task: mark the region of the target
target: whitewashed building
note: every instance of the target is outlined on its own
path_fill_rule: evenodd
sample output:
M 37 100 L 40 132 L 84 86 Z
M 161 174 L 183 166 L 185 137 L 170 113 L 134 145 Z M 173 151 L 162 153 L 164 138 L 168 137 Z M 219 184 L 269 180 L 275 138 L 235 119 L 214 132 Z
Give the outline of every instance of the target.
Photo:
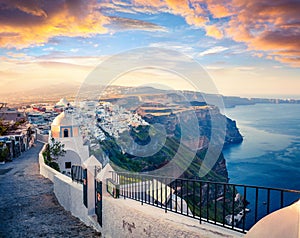
M 89 158 L 89 151 L 88 146 L 83 145 L 83 141 L 82 137 L 80 133 L 79 125 L 75 123 L 72 117 L 72 112 L 66 110 L 59 115 L 55 118 L 51 125 L 51 131 L 49 139 L 50 144 L 52 136 L 55 140 L 60 142 L 65 145 L 66 154 L 58 159 L 58 163 L 60 168 L 60 171 L 65 174 L 70 175 L 72 165 L 80 165 Z

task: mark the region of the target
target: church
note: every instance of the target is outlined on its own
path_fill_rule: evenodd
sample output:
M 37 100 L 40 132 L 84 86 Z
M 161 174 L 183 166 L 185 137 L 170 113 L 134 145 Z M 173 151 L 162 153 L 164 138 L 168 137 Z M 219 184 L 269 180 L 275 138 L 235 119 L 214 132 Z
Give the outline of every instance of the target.
M 62 113 L 57 116 L 54 120 L 51 125 L 51 130 L 49 138 L 49 143 L 51 143 L 51 137 L 65 145 L 64 149 L 66 150 L 66 154 L 58 159 L 59 168 L 62 173 L 71 176 L 71 169 L 72 165 L 80 165 L 89 158 L 89 150 L 87 145 L 83 145 L 83 140 L 80 133 L 80 129 L 78 125 L 73 118 L 73 110 L 68 107 L 66 107 Z

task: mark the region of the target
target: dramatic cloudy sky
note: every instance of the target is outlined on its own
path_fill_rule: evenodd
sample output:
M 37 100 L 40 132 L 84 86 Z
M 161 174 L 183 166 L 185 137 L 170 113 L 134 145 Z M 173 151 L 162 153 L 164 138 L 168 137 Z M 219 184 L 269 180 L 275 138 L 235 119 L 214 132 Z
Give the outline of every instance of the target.
M 287 95 L 300 95 L 300 0 L 134 0 L 130 1 L 110 0 L 0 0 L 0 93 L 11 91 L 11 92 L 60 83 L 81 83 L 95 66 L 112 55 L 132 49 L 149 46 L 175 50 L 193 58 L 201 64 L 212 78 L 219 92 L 226 95 L 256 96 Z M 157 71 L 145 72 L 144 82 L 170 80 L 170 75 Z M 142 71 L 126 75 L 134 82 L 134 78 L 143 78 Z M 173 84 L 175 88 L 188 88 L 188 85 Z

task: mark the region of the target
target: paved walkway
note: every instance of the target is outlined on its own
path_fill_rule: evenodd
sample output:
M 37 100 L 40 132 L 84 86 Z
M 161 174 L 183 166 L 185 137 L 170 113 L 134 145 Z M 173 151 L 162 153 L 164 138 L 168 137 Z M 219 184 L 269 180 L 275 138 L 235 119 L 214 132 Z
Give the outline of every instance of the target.
M 37 146 L 24 153 L 13 161 L 0 166 L 0 238 L 35 237 L 101 237 L 100 233 L 96 232 L 93 228 L 87 226 L 78 219 L 72 216 L 70 212 L 65 211 L 59 204 L 53 192 L 53 183 L 39 174 L 38 154 L 42 147 L 42 143 L 38 143 Z

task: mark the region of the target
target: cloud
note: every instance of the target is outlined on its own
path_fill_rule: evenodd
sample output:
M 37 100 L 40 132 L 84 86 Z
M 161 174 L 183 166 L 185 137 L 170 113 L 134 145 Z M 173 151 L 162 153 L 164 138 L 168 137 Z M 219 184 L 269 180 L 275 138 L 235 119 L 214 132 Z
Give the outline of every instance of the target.
M 152 23 L 140 20 L 135 20 L 135 19 L 116 17 L 113 16 L 109 17 L 109 24 L 110 28 L 114 28 L 120 30 L 127 30 L 132 29 L 136 30 L 153 31 L 167 31 L 166 28 L 163 27 Z
M 96 0 L 91 0 L 87 1 L 83 0 L 56 0 L 40 1 L 28 0 L 24 1 L 12 0 L 0 0 L 0 46 L 8 48 L 24 48 L 33 45 L 42 45 L 47 42 L 50 38 L 57 36 L 68 36 L 72 37 L 79 36 L 88 37 L 97 34 L 106 33 L 107 29 L 104 26 L 108 21 L 107 17 L 103 16 L 99 11 L 99 5 Z
M 219 1 L 209 0 L 188 0 L 167 0 L 163 1 L 159 0 L 152 1 L 140 0 L 132 0 L 132 8 L 141 9 L 145 8 L 153 13 L 164 12 L 182 16 L 188 24 L 202 28 L 206 31 L 206 35 L 217 39 L 230 38 L 237 42 L 242 42 L 247 46 L 249 51 L 257 51 L 261 54 L 264 53 L 264 57 L 273 59 L 296 67 L 300 67 L 300 19 L 300 0 L 277 0 L 273 1 L 265 0 L 253 0 L 249 1 L 235 0 L 223 0 Z M 118 7 L 123 6 L 119 3 Z M 129 9 L 127 4 L 126 9 Z
M 88 75 L 105 57 L 100 57 L 59 57 L 55 58 L 41 57 L 35 58 L 24 62 L 19 58 L 4 58 L 0 59 L 2 63 L 0 65 L 0 95 L 3 94 L 19 91 L 23 91 L 35 88 L 43 87 L 44 88 L 51 86 L 53 84 L 61 84 L 63 78 L 63 83 L 77 85 L 81 83 Z
M 207 7 L 209 11 L 210 11 L 214 18 L 222 18 L 227 17 L 232 15 L 232 12 L 230 12 L 230 9 L 225 6 L 224 3 L 217 3 L 214 1 L 208 1 L 207 3 Z
M 6 53 L 7 55 L 8 56 L 12 58 L 18 58 L 16 59 L 25 58 L 29 57 L 26 55 L 27 54 L 21 53 L 8 52 Z
M 234 40 L 239 42 L 243 42 L 247 45 L 249 50 L 263 51 L 266 52 L 266 57 L 300 68 L 300 19 L 299 15 L 300 9 L 300 2 L 293 0 L 279 0 L 275 1 L 259 0 L 254 0 L 242 2 L 234 0 L 231 9 L 234 9 L 235 14 L 229 21 L 228 27 L 225 30 L 228 36 Z
M 113 0 L 46 0 L 42 1 L 30 0 L 23 1 L 17 0 L 0 0 L 0 47 L 12 48 L 10 47 L 22 48 L 34 45 L 43 45 L 57 36 L 88 37 L 98 34 L 108 33 L 112 30 L 132 30 L 163 31 L 167 29 L 149 22 L 134 19 L 135 15 L 142 13 L 151 14 L 166 13 L 181 16 L 189 25 L 204 29 L 207 36 L 218 39 L 229 38 L 235 41 L 244 43 L 247 47 L 248 51 L 257 52 L 265 57 L 300 68 L 300 0 L 253 0 L 249 1 L 239 0 L 151 0 L 133 0 L 129 1 Z M 127 18 L 115 16 L 118 13 L 126 14 Z M 134 17 L 128 19 L 129 14 Z
M 198 54 L 198 56 L 202 57 L 207 55 L 216 54 L 227 50 L 229 48 L 221 46 L 217 46 L 212 48 L 211 48 L 204 51 Z
M 158 42 L 149 44 L 149 47 L 154 47 L 168 49 L 176 51 L 180 51 L 180 52 L 188 55 L 192 55 L 194 52 L 194 50 L 192 46 L 188 44 L 181 43 L 169 41 L 165 41 L 167 42 Z
M 80 50 L 78 48 L 74 48 L 70 50 L 72 53 L 76 53 Z
M 221 30 L 217 27 L 214 25 L 208 25 L 210 26 L 205 26 L 206 31 L 206 35 L 209 36 L 210 36 L 217 39 L 221 39 L 223 38 L 223 34 Z
M 208 20 L 208 16 L 205 16 L 203 8 L 201 6 L 199 1 L 174 0 L 167 0 L 163 1 L 159 0 L 150 1 L 144 0 L 133 0 L 132 2 L 134 6 L 136 11 L 143 10 L 145 10 L 142 8 L 146 8 L 148 12 L 156 13 L 159 12 L 165 12 L 177 15 L 182 16 L 188 24 L 193 25 L 200 27 L 203 27 Z

